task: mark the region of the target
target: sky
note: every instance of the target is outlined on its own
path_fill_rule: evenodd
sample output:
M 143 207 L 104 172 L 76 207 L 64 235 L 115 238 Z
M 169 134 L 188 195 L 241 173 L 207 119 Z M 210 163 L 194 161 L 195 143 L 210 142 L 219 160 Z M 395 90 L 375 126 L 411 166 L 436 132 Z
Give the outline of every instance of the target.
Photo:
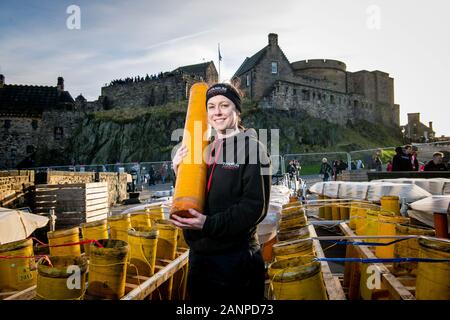
M 221 48 L 221 80 L 228 80 L 247 56 L 251 56 L 267 44 L 267 34 L 278 33 L 279 44 L 290 62 L 315 58 L 337 59 L 346 63 L 348 71 L 369 70 L 382 70 L 394 78 L 395 100 L 400 106 L 401 124 L 406 124 L 408 112 L 421 112 L 421 122 L 427 124 L 431 120 L 438 135 L 450 135 L 450 111 L 448 90 L 450 65 L 449 19 L 450 1 L 358 0 L 285 0 L 281 1 L 253 0 L 240 1 L 230 0 L 224 2 L 200 0 L 188 1 L 175 0 L 155 1 L 135 0 L 131 1 L 105 0 L 76 1 L 56 0 L 23 1 L 1 0 L 0 5 L 0 70 L 8 84 L 56 85 L 57 76 L 64 76 L 66 89 L 75 97 L 81 93 L 89 100 L 97 100 L 102 86 L 114 79 L 173 70 L 180 66 L 213 60 L 218 68 L 218 42 Z M 73 12 L 70 5 L 76 5 L 80 10 L 79 20 L 75 20 Z

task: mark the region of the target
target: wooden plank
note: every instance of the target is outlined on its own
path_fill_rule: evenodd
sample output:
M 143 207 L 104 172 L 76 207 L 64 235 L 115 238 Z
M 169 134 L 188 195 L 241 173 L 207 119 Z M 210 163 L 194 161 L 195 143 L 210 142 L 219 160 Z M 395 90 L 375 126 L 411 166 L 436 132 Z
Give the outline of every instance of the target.
M 415 298 L 395 276 L 391 274 L 384 264 L 373 264 L 378 271 L 381 275 L 381 280 L 384 285 L 394 299 L 403 300 L 415 300 Z M 367 246 L 354 246 L 357 251 L 358 251 L 362 258 L 375 259 L 377 258 L 370 250 Z M 347 236 L 356 236 L 346 223 L 340 223 L 339 226 L 343 233 Z
M 7 297 L 11 296 L 20 292 L 21 291 L 13 291 L 9 292 L 0 292 L 0 300 L 5 299 Z
M 91 222 L 99 220 L 107 219 L 107 213 L 103 213 L 105 214 L 102 214 L 91 217 L 85 219 L 87 223 L 88 222 Z
M 99 198 L 90 200 L 86 200 L 85 203 L 87 207 L 98 204 L 104 203 L 108 204 L 108 200 L 105 196 L 105 198 L 101 197 L 103 198 Z
M 86 195 L 85 198 L 86 200 L 90 200 L 104 198 L 108 198 L 108 193 L 106 192 L 100 192 L 102 193 L 98 193 L 90 194 Z
M 123 300 L 142 300 L 149 295 L 166 281 L 170 279 L 173 275 L 185 265 L 187 264 L 188 260 L 188 256 L 189 252 L 187 251 L 156 273 L 150 278 L 135 289 L 120 299 Z
M 108 190 L 107 186 L 103 186 L 105 187 L 94 188 L 86 189 L 85 192 L 86 195 L 91 194 L 106 192 L 108 192 Z
M 33 299 L 36 295 L 36 285 L 33 286 L 28 288 L 15 294 L 4 299 L 5 300 L 29 300 Z
M 88 206 L 84 207 L 86 208 L 86 214 L 94 212 L 98 210 L 108 208 L 108 203 L 107 199 L 104 199 L 106 200 L 101 203 Z
M 345 294 L 341 285 L 339 281 L 336 282 L 335 278 L 332 273 L 327 262 L 325 261 L 321 261 L 321 269 L 323 276 L 327 293 L 329 300 L 346 300 Z M 325 258 L 325 256 L 321 246 L 319 240 L 313 240 L 314 247 L 318 258 Z M 315 229 L 313 225 L 309 225 L 310 237 L 317 237 Z
M 85 215 L 86 219 L 89 219 L 99 215 L 106 214 L 109 212 L 109 208 L 104 208 L 102 209 L 97 210 L 90 212 L 86 212 Z
M 106 182 L 92 182 L 90 183 L 86 183 L 85 185 L 86 189 L 93 188 L 103 187 L 107 187 L 108 183 Z

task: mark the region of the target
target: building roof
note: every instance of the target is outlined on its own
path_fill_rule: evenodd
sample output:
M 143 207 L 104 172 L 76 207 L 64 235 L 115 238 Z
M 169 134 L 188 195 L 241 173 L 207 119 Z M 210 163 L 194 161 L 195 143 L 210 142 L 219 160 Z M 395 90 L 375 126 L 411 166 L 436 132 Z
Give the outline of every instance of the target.
M 41 114 L 44 110 L 60 108 L 67 104 L 72 104 L 74 101 L 70 93 L 66 91 L 58 92 L 57 87 L 49 86 L 10 85 L 4 85 L 0 90 L 0 113 L 25 114 Z
M 208 62 L 184 66 L 182 66 L 172 71 L 174 72 L 181 71 L 190 74 L 198 74 L 202 75 L 205 74 L 207 67 L 212 63 L 214 62 L 210 61 Z
M 249 58 L 250 57 L 247 57 L 238 69 L 234 75 L 234 77 L 237 77 L 248 71 L 254 67 L 260 60 L 264 55 L 268 46 L 266 46 Z

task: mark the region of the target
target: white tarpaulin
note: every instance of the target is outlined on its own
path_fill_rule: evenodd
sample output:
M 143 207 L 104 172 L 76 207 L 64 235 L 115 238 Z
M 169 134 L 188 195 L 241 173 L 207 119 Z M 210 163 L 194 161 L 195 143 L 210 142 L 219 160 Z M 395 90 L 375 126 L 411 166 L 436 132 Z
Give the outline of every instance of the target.
M 345 199 L 366 200 L 373 202 L 379 202 L 382 196 L 399 196 L 400 199 L 404 199 L 409 203 L 431 196 L 431 194 L 425 190 L 414 184 L 406 184 L 387 182 L 353 182 L 331 181 L 329 182 L 319 182 L 310 187 L 309 191 L 313 193 L 327 196 L 333 198 Z
M 290 190 L 286 186 L 272 185 L 271 189 L 268 212 L 265 218 L 257 227 L 257 232 L 260 244 L 262 244 L 270 240 L 276 236 L 278 225 L 281 215 L 282 205 L 289 202 Z
M 414 210 L 425 212 L 436 213 L 447 213 L 449 208 L 450 202 L 450 195 L 442 195 L 440 196 L 431 196 L 427 198 L 414 202 L 410 204 L 410 207 Z
M 408 216 L 411 218 L 413 218 L 421 222 L 430 227 L 434 228 L 434 215 L 432 212 L 428 212 L 413 210 L 408 210 Z M 449 224 L 448 231 L 450 234 L 450 226 Z
M 374 180 L 371 182 L 380 182 L 403 183 L 401 184 L 407 183 L 414 184 L 418 186 L 427 191 L 433 195 L 450 195 L 450 179 L 442 178 L 432 178 L 428 179 L 422 178 L 400 178 L 396 179 L 388 179 Z
M 49 220 L 47 217 L 42 216 L 34 214 L 28 213 L 22 211 L 10 209 L 0 207 L 0 244 L 3 244 L 26 239 L 33 232 L 37 229 L 46 226 Z

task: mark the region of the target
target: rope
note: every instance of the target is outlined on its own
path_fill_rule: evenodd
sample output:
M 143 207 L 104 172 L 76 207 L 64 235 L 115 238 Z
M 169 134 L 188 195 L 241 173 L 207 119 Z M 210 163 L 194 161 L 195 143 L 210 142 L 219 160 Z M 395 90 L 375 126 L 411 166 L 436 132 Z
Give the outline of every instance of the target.
M 443 259 L 423 258 L 315 258 L 316 261 L 339 262 L 349 262 L 370 263 L 368 264 L 377 263 L 384 263 L 405 262 L 418 262 L 435 263 L 450 262 L 450 259 Z

